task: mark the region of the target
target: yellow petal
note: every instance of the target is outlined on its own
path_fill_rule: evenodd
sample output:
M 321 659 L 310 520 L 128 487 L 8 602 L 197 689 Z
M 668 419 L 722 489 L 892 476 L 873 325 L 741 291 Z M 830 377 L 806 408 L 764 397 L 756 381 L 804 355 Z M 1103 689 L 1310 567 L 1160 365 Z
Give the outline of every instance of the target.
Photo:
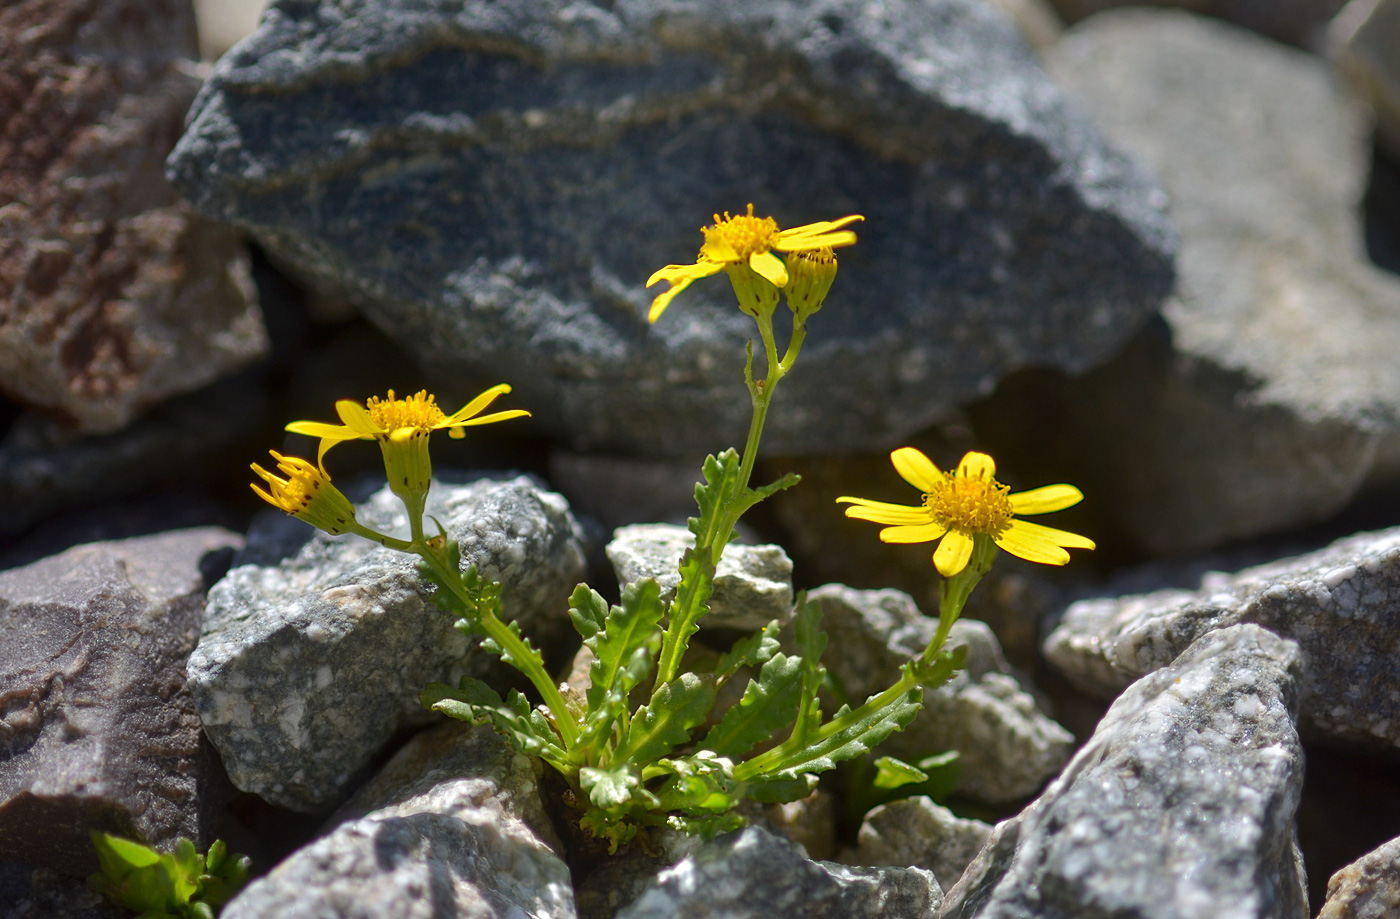
M 962 571 L 968 565 L 974 545 L 974 539 L 969 535 L 956 530 L 951 530 L 943 538 L 933 555 L 933 562 L 937 570 L 945 577 L 952 577 Z
M 821 221 L 781 231 L 778 235 L 778 241 L 775 247 L 782 251 L 791 251 L 795 249 L 817 248 L 824 245 L 832 246 L 847 245 L 855 242 L 855 233 L 848 231 L 838 234 L 833 232 L 854 222 L 864 220 L 863 215 L 849 215 L 834 221 Z M 813 243 L 814 239 L 829 236 L 849 237 L 849 241 L 836 243 L 828 242 Z
M 847 503 L 856 505 L 845 509 L 846 516 L 881 523 L 899 525 L 920 525 L 930 521 L 930 514 L 923 507 L 913 507 L 852 497 L 841 497 L 836 499 L 838 503 Z
M 764 251 L 751 256 L 749 260 L 749 267 L 776 287 L 782 288 L 788 283 L 788 273 L 785 265 L 782 260 L 770 252 Z
M 962 478 L 980 479 L 988 482 L 995 477 L 996 467 L 995 462 L 989 455 L 974 451 L 966 453 L 959 464 L 957 475 Z
M 356 439 L 361 436 L 344 425 L 335 425 L 311 421 L 296 421 L 285 426 L 285 431 L 321 438 L 329 438 L 340 440 Z
M 515 409 L 500 412 L 469 419 L 459 422 L 459 426 L 474 426 L 488 424 L 520 417 L 530 417 L 530 413 L 524 410 Z M 457 430 L 458 426 L 454 426 L 453 430 Z
M 692 283 L 688 278 L 675 284 L 666 291 L 654 298 L 649 311 L 648 318 L 649 323 L 655 323 L 665 311 L 672 299 Z
M 674 285 L 681 282 L 688 283 L 697 279 L 710 276 L 720 271 L 724 266 L 720 263 L 703 259 L 694 264 L 682 265 L 669 265 L 662 268 L 653 273 L 648 280 L 646 286 L 650 287 L 663 279 Z
M 488 389 L 477 396 L 465 406 L 449 417 L 435 424 L 434 429 L 454 426 L 478 414 L 499 396 L 511 392 L 510 384 L 501 383 Z
M 1070 555 L 1063 547 L 1067 545 L 1078 548 L 1094 548 L 1093 542 L 1077 535 L 1020 520 L 1014 520 L 1008 528 L 994 538 L 997 545 L 1004 550 L 1027 560 L 1043 564 L 1064 565 L 1070 561 Z
M 930 493 L 937 489 L 945 477 L 937 467 L 925 454 L 913 447 L 903 447 L 891 452 L 891 461 L 899 475 L 916 488 L 925 493 Z
M 907 544 L 933 541 L 943 536 L 948 531 L 945 526 L 935 523 L 928 522 L 918 525 L 905 525 L 888 527 L 880 532 L 881 542 L 899 544 Z
M 1030 533 L 1036 538 L 1069 548 L 1095 549 L 1096 545 L 1092 539 L 1066 531 L 1023 520 L 1013 520 L 1009 529 Z
M 1022 515 L 1048 513 L 1064 509 L 1079 503 L 1083 498 L 1082 492 L 1072 485 L 1059 484 L 1008 495 L 1014 513 Z
M 354 432 L 357 437 L 372 438 L 381 433 L 386 433 L 373 420 L 365 408 L 353 400 L 338 400 L 335 405 L 337 413 L 347 428 Z

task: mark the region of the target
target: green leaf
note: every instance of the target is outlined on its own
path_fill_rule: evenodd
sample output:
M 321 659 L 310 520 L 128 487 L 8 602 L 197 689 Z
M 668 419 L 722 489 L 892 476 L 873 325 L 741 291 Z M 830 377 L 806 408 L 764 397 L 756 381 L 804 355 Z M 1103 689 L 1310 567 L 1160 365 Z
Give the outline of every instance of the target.
M 781 627 L 780 621 L 775 619 L 771 621 L 760 630 L 735 642 L 729 651 L 722 655 L 714 669 L 718 682 L 722 684 L 732 677 L 741 667 L 758 665 L 770 659 L 780 649 L 780 643 L 777 637 Z
M 506 737 L 519 752 L 540 757 L 551 763 L 562 764 L 565 760 L 565 753 L 553 728 L 540 712 L 533 711 L 528 701 L 519 691 L 513 690 L 505 702 L 488 684 L 470 677 L 463 677 L 457 689 L 441 683 L 430 683 L 420 694 L 420 702 L 426 707 L 462 721 L 480 724 L 490 724 L 496 732 Z
M 249 860 L 242 856 L 228 857 L 223 842 L 215 841 L 207 859 L 199 854 L 190 840 L 177 839 L 172 853 L 163 854 L 136 841 L 96 832 L 90 834 L 102 870 L 88 877 L 88 886 L 113 902 L 136 912 L 146 919 L 196 919 L 213 915 L 211 905 L 218 905 L 233 895 L 246 876 Z M 227 882 L 205 875 L 204 870 L 211 863 L 231 871 Z M 222 900 L 206 896 L 206 884 L 216 880 L 221 886 Z
M 794 486 L 800 482 L 800 476 L 794 473 L 788 473 L 777 480 L 767 485 L 748 489 L 736 500 L 735 510 L 731 510 L 731 514 L 736 517 L 771 495 Z
M 664 612 L 660 599 L 660 588 L 653 578 L 643 578 L 628 585 L 623 591 L 620 605 L 612 607 L 606 614 L 604 629 L 585 639 L 585 643 L 594 652 L 595 658 L 590 670 L 590 686 L 587 697 L 590 710 L 600 707 L 620 680 L 620 695 L 624 698 L 646 675 L 650 668 L 653 656 L 648 647 L 657 631 Z
M 777 653 L 764 664 L 757 678 L 750 680 L 739 703 L 728 710 L 720 722 L 705 737 L 702 747 L 722 756 L 737 758 L 746 753 L 761 741 L 768 740 L 791 725 L 798 712 L 803 693 L 804 659 Z
M 916 783 L 926 782 L 929 778 L 928 774 L 920 768 L 891 756 L 884 756 L 873 761 L 878 773 L 871 782 L 876 788 L 889 790 Z
M 697 816 L 689 815 L 671 815 L 666 818 L 666 824 L 673 829 L 689 835 L 695 835 L 707 840 L 723 833 L 731 832 L 747 825 L 747 819 L 739 814 L 731 812 L 727 813 L 707 814 Z
M 793 746 L 800 746 L 820 727 L 821 715 L 817 695 L 826 674 L 826 668 L 819 663 L 827 644 L 827 635 L 819 629 L 822 614 L 820 606 L 807 600 L 804 593 L 798 597 L 794 628 L 795 639 L 803 666 L 800 698 L 792 734 Z
M 674 680 L 679 672 L 680 660 L 687 648 L 690 637 L 698 630 L 698 622 L 709 610 L 708 602 L 713 591 L 715 567 L 712 555 L 709 551 L 701 551 L 691 548 L 684 553 L 679 568 L 681 579 L 669 612 L 670 620 L 658 665 L 658 687 Z
M 532 666 L 539 669 L 545 669 L 542 655 L 530 642 L 528 638 L 523 635 L 518 621 L 513 620 L 505 624 L 508 630 L 520 638 L 530 659 L 528 662 L 520 660 L 512 653 L 503 649 L 494 639 L 486 638 L 481 641 L 480 647 L 490 653 L 498 655 L 503 662 L 524 673 L 529 673 Z M 454 626 L 465 631 L 462 620 Z
M 808 797 L 818 786 L 818 777 L 809 773 L 803 773 L 795 776 L 780 778 L 763 778 L 743 783 L 742 788 L 744 797 L 760 803 L 787 803 Z
M 700 514 L 699 518 L 689 518 L 689 528 L 696 537 L 698 546 L 710 546 L 716 537 L 727 508 L 738 493 L 741 462 L 737 451 L 729 449 L 716 456 L 712 455 L 707 456 L 702 466 L 704 481 L 696 484 L 694 495 Z
M 632 803 L 634 793 L 640 789 L 640 778 L 636 770 L 626 767 L 607 769 L 584 767 L 579 770 L 580 785 L 594 806 L 607 811 L 614 811 Z
M 625 738 L 615 755 L 615 762 L 628 762 L 644 767 L 666 755 L 675 747 L 690 740 L 690 730 L 704 721 L 713 705 L 715 694 L 715 682 L 713 674 L 684 673 L 671 682 L 659 687 L 648 704 L 637 709 Z
M 609 608 L 603 597 L 584 583 L 579 583 L 570 597 L 569 615 L 576 630 L 584 639 L 588 639 L 605 628 Z
M 693 814 L 727 811 L 738 803 L 739 784 L 732 777 L 732 760 L 714 755 L 711 751 L 702 750 L 693 755 L 660 760 L 655 767 L 670 772 L 671 776 L 658 792 L 657 810 L 680 810 Z
M 129 873 L 130 869 L 152 866 L 160 862 L 160 853 L 144 844 L 109 834 L 94 831 L 89 834 L 94 845 L 101 865 L 105 873 L 118 876 Z
M 595 837 L 607 840 L 609 847 L 609 854 L 615 854 L 619 846 L 631 841 L 636 835 L 639 826 L 622 817 L 615 816 L 595 807 L 587 810 L 579 822 L 579 826 Z

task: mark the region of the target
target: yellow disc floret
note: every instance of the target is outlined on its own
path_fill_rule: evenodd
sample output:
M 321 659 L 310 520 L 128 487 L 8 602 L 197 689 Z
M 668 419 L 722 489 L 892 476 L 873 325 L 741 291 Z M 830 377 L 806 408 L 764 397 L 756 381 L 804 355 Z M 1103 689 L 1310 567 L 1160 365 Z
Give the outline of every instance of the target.
M 366 409 L 374 425 L 384 434 L 407 428 L 436 429 L 447 417 L 437 405 L 434 396 L 423 390 L 405 399 L 396 399 L 394 392 L 391 388 L 384 399 L 374 396 L 367 400 Z
M 996 534 L 1010 523 L 1014 512 L 1009 497 L 1010 488 L 993 479 L 987 480 L 970 478 L 948 477 L 933 492 L 924 495 L 923 502 L 935 521 L 949 528 L 972 533 Z
M 732 216 L 726 211 L 722 220 L 718 214 L 714 215 L 714 225 L 702 229 L 705 238 L 700 257 L 720 262 L 746 262 L 754 255 L 764 253 L 776 247 L 780 233 L 778 225 L 773 218 L 754 216 L 753 204 L 749 203 L 746 215 Z

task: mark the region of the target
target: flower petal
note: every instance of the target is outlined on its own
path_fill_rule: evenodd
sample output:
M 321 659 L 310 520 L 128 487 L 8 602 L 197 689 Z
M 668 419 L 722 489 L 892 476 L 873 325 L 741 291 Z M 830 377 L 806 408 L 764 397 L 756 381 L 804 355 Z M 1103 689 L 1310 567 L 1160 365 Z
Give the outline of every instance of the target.
M 1014 513 L 1019 515 L 1048 513 L 1065 509 L 1078 503 L 1084 498 L 1082 492 L 1075 487 L 1067 484 L 1057 484 L 1008 495 Z
M 925 493 L 930 493 L 940 486 L 945 476 L 929 458 L 915 447 L 903 447 L 891 452 L 891 461 L 899 475 L 916 488 Z
M 374 422 L 366 409 L 358 403 L 352 400 L 338 400 L 335 405 L 337 413 L 347 428 L 354 432 L 357 437 L 372 438 L 385 432 Z
M 1096 545 L 1092 539 L 1066 531 L 1023 520 L 1013 520 L 1009 528 L 1030 533 L 1034 537 L 1068 548 L 1096 549 Z
M 663 279 L 674 285 L 682 281 L 686 283 L 715 274 L 723 268 L 722 263 L 706 259 L 701 259 L 694 264 L 682 265 L 669 265 L 659 269 L 651 275 L 645 286 L 650 287 Z
M 1021 520 L 1013 520 L 1009 527 L 993 539 L 997 545 L 1004 550 L 1030 561 L 1043 564 L 1064 565 L 1070 561 L 1070 556 L 1063 546 L 1094 549 L 1093 541 L 1073 534 Z
M 503 383 L 492 387 L 479 394 L 465 406 L 452 415 L 433 425 L 434 429 L 454 426 L 478 414 L 499 396 L 511 392 L 511 385 Z
M 749 261 L 749 267 L 776 287 L 783 288 L 788 282 L 788 273 L 785 265 L 782 260 L 767 250 L 750 256 Z
M 483 425 L 520 417 L 530 417 L 530 411 L 515 409 L 490 414 L 465 420 L 452 427 L 455 431 L 459 427 Z
M 973 551 L 974 541 L 970 535 L 956 530 L 950 530 L 943 538 L 933 555 L 933 562 L 937 570 L 945 577 L 953 577 L 966 567 Z
M 923 508 L 882 502 L 852 497 L 840 497 L 836 499 L 838 503 L 847 503 L 855 505 L 844 510 L 847 517 L 894 525 L 918 525 L 930 522 L 930 514 Z
M 345 426 L 311 421 L 297 421 L 287 424 L 284 429 L 288 432 L 296 433 L 319 438 L 329 438 L 339 440 L 358 439 L 361 435 Z
M 863 215 L 849 215 L 834 221 L 820 221 L 782 231 L 778 235 L 778 242 L 774 247 L 782 251 L 791 251 L 795 249 L 817 248 L 823 245 L 837 246 L 855 243 L 855 234 L 849 230 L 838 234 L 833 232 L 855 222 L 864 220 Z M 829 242 L 813 243 L 812 240 L 829 236 L 849 236 L 849 241 L 834 243 Z
M 943 536 L 947 531 L 947 527 L 933 522 L 927 522 L 919 525 L 902 525 L 888 527 L 880 532 L 880 540 L 885 543 L 904 544 L 927 542 L 935 540 Z
M 956 476 L 961 478 L 980 479 L 988 482 L 995 477 L 996 467 L 995 462 L 991 456 L 980 452 L 970 451 L 960 461 Z

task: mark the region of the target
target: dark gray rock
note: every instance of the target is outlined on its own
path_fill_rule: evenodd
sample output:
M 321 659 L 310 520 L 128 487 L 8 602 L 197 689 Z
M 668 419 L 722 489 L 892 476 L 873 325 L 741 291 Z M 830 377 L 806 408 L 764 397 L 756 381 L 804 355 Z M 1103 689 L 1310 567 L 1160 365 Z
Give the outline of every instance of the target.
M 1095 539 L 1152 555 L 1193 552 L 1269 532 L 1295 528 L 1329 517 L 1352 500 L 1371 470 L 1380 438 L 1400 431 L 1400 370 L 1391 344 L 1400 338 L 1400 281 L 1366 261 L 1355 209 L 1363 191 L 1369 152 L 1366 115 L 1340 91 L 1325 62 L 1216 21 L 1176 11 L 1126 9 L 1100 14 L 1075 27 L 1047 55 L 1048 69 L 1102 124 L 1110 137 L 1154 168 L 1172 196 L 1172 215 L 1181 233 L 1178 286 L 1158 326 L 1112 363 L 1075 381 L 1045 373 L 1004 391 L 975 418 L 980 433 L 1016 444 L 997 451 L 1009 466 L 1030 471 L 1037 458 L 1085 490 L 1084 512 L 1100 516 Z
M 1400 746 L 1400 625 L 1394 613 L 1400 602 L 1400 528 L 1344 538 L 1321 550 L 1226 574 L 1214 571 L 1201 578 L 1197 589 L 1172 589 L 1072 603 L 1045 642 L 1046 657 L 1081 688 L 1108 698 L 1137 678 L 1170 664 L 1188 645 L 1210 632 L 1249 621 L 1298 642 L 1305 665 L 1299 721 L 1306 732 L 1373 745 Z
M 49 869 L 35 869 L 16 863 L 0 863 L 0 919 L 129 919 L 131 912 L 107 903 L 81 879 L 59 874 Z
M 87 831 L 102 830 L 141 838 L 164 847 L 182 835 L 206 846 L 211 815 L 222 803 L 227 784 L 201 733 L 195 706 L 186 687 L 185 663 L 197 639 L 205 604 L 206 576 L 216 574 L 242 542 L 236 534 L 217 528 L 197 528 L 120 541 L 80 546 L 20 568 L 0 572 L 0 821 L 0 858 L 81 875 L 98 867 Z
M 433 605 L 413 558 L 355 537 L 332 538 L 279 514 L 250 530 L 248 549 L 227 576 L 212 589 L 204 633 L 189 663 L 191 685 L 206 729 L 238 787 L 293 810 L 316 811 L 337 802 L 354 775 L 398 729 L 438 717 L 422 709 L 417 695 L 429 681 L 455 682 L 463 675 L 502 677 L 511 671 L 452 627 L 453 618 Z M 460 543 L 464 564 L 476 563 L 485 576 L 503 583 L 504 616 L 518 620 L 535 645 L 549 650 L 569 628 L 563 612 L 570 592 L 583 573 L 581 535 L 565 501 L 523 477 L 458 485 L 435 484 L 428 508 Z M 359 520 L 384 532 L 407 532 L 407 520 L 401 505 L 385 486 L 359 506 Z
M 1304 919 L 1309 915 L 1304 873 L 1292 820 L 1302 791 L 1303 755 L 1292 721 L 1302 676 L 1296 645 L 1253 625 L 1240 625 L 1201 638 L 1168 667 L 1138 681 L 1113 704 L 1094 735 L 1040 798 L 1021 814 L 998 825 L 983 850 L 948 894 L 942 919 L 1076 917 L 1080 919 L 1202 919 L 1223 916 L 1264 919 Z
M 0 392 L 18 402 L 45 411 L 82 433 L 111 433 L 160 400 L 201 387 L 265 354 L 268 344 L 242 245 L 234 233 L 184 210 L 162 173 L 163 159 L 175 144 L 187 109 L 200 85 L 191 0 L 18 0 L 0 8 L 0 160 L 6 167 L 0 194 L 4 244 L 0 249 L 0 288 L 5 291 L 4 321 L 0 323 Z
M 843 853 L 841 861 L 849 864 L 867 866 L 916 866 L 931 871 L 945 890 L 953 887 L 991 834 L 992 827 L 982 821 L 957 817 L 953 812 L 922 795 L 897 800 L 874 808 L 864 818 L 858 834 L 856 847 Z
M 1327 899 L 1318 915 L 1318 919 L 1381 919 L 1400 914 L 1400 838 L 1396 838 L 1333 874 L 1328 884 Z
M 538 795 L 538 762 L 515 752 L 488 727 L 448 723 L 418 735 L 336 817 L 333 831 L 297 851 L 231 901 L 221 914 L 226 919 L 262 919 L 273 916 L 420 919 L 572 919 L 576 915 L 568 868 L 555 852 L 558 846 Z
M 802 916 L 814 919 L 934 919 L 943 896 L 933 875 L 919 868 L 854 868 L 830 862 L 811 861 L 792 843 L 755 825 L 742 830 L 704 843 L 674 865 L 660 872 L 640 897 L 617 914 L 617 919 L 761 919 L 778 916 Z
M 793 611 L 792 563 L 781 546 L 732 543 L 726 546 L 716 570 L 710 611 L 701 622 L 702 627 L 755 631 L 775 619 L 785 622 L 791 618 Z M 686 526 L 667 524 L 636 524 L 617 529 L 607 548 L 607 556 L 613 566 L 620 588 L 644 577 L 654 578 L 660 586 L 663 603 L 670 603 L 680 580 L 678 565 L 685 550 L 693 545 L 694 537 Z
M 1030 796 L 1069 759 L 1074 737 L 1044 713 L 1004 661 L 994 633 L 983 623 L 965 619 L 954 624 L 947 647 L 965 644 L 969 649 L 966 667 L 944 686 L 924 694 L 924 707 L 906 729 L 889 737 L 879 751 L 913 762 L 947 750 L 958 750 L 961 767 L 959 792 L 990 803 L 1006 803 Z M 921 653 L 936 632 L 937 620 L 924 616 L 909 595 L 894 590 L 862 591 L 841 585 L 827 585 L 808 592 L 808 599 L 822 608 L 822 627 L 829 639 L 823 663 L 842 684 L 853 706 L 898 680 L 900 666 Z
M 694 286 L 655 327 L 646 322 L 651 271 L 693 257 L 711 213 L 753 204 L 786 226 L 862 212 L 861 243 L 843 255 L 842 276 L 768 422 L 765 446 L 775 452 L 832 453 L 889 446 L 982 394 L 1013 368 L 1036 364 L 1080 372 L 1112 356 L 1170 290 L 1172 245 L 1160 191 L 1065 104 L 1007 18 L 982 0 L 900 0 L 873 6 L 853 0 L 680 0 L 448 2 L 426 6 L 413 0 L 279 0 L 254 34 L 220 60 L 168 165 L 171 178 L 205 215 L 233 222 L 318 286 L 339 289 L 446 380 L 471 371 L 510 381 L 541 426 L 579 448 L 690 457 L 742 439 L 750 411 L 741 386 L 744 342 L 753 332 L 722 279 Z

